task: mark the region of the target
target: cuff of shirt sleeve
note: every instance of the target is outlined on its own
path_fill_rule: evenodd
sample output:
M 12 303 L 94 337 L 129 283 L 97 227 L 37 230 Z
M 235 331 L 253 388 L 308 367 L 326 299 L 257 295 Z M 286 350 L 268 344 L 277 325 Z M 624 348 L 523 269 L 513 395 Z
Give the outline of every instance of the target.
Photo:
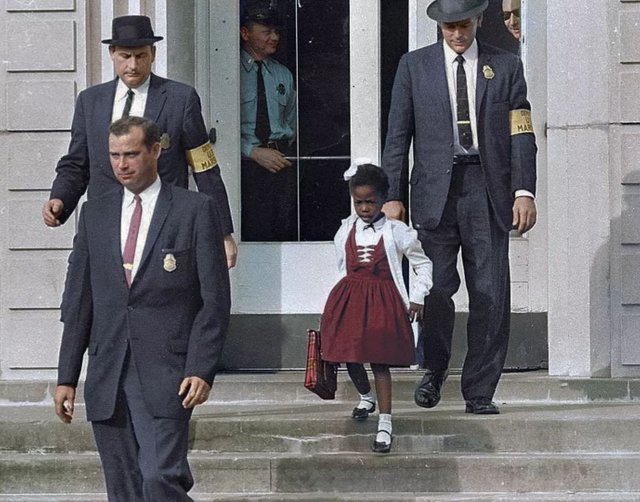
M 515 195 L 516 199 L 518 197 L 527 197 L 531 198 L 535 200 L 535 196 L 530 192 L 528 190 L 520 189 L 521 190 L 516 190 Z

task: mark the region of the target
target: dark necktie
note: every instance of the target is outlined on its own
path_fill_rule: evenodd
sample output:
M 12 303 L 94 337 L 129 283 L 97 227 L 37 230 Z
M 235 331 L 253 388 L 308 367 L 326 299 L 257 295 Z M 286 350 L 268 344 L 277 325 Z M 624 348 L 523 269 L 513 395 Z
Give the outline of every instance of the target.
M 134 93 L 130 88 L 127 92 L 127 97 L 121 118 L 128 117 L 130 112 L 134 96 Z
M 255 134 L 259 141 L 263 144 L 268 142 L 271 133 L 269 121 L 269 117 L 264 82 L 262 69 L 263 65 L 262 61 L 255 61 L 257 65 L 257 100 L 256 123 Z
M 135 207 L 131 219 L 128 233 L 123 253 L 123 265 L 128 286 L 131 287 L 132 277 L 132 272 L 135 255 L 137 240 L 141 222 L 142 210 L 141 199 L 139 195 L 134 195 Z
M 458 55 L 455 60 L 458 62 L 456 80 L 457 116 L 457 125 L 460 145 L 467 150 L 473 145 L 473 139 L 469 111 L 469 104 L 466 74 L 464 68 L 465 59 L 462 55 Z

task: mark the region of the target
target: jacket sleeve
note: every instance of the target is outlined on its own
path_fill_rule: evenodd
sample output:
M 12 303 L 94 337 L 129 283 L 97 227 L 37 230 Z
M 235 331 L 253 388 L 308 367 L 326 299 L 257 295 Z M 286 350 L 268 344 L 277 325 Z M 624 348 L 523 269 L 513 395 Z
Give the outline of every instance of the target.
M 85 219 L 85 210 L 81 214 L 78 232 L 75 237 L 72 253 L 70 254 L 61 310 L 64 326 L 58 361 L 58 384 L 63 384 L 76 386 L 80 375 L 84 354 L 89 344 L 93 314 L 93 308 L 90 266 Z
M 389 178 L 390 190 L 388 200 L 406 200 L 408 192 L 408 154 L 414 132 L 414 119 L 413 102 L 409 66 L 406 53 L 400 60 L 393 85 L 390 109 L 388 119 L 388 128 L 382 160 L 382 167 Z
M 212 385 L 215 376 L 217 365 L 221 355 L 230 317 L 230 286 L 219 220 L 212 199 L 206 198 L 199 208 L 196 219 L 196 259 L 202 303 L 194 321 L 190 335 L 184 376 L 198 376 Z
M 403 255 L 408 259 L 410 270 L 414 273 L 410 275 L 410 301 L 419 304 L 423 304 L 425 296 L 427 296 L 432 286 L 432 262 L 424 252 L 420 242 L 417 237 L 417 232 L 400 221 L 395 227 L 394 235 L 397 244 L 399 245 Z
M 84 93 L 80 93 L 75 107 L 71 130 L 71 139 L 68 151 L 59 161 L 56 167 L 56 176 L 53 182 L 50 194 L 50 199 L 61 199 L 64 204 L 64 210 L 59 219 L 64 224 L 75 209 L 81 196 L 85 193 L 89 182 L 90 172 L 90 166 L 87 141 L 87 134 L 84 105 Z
M 533 129 L 529 132 L 518 132 L 514 131 L 512 126 L 511 139 L 511 184 L 512 194 L 521 189 L 526 190 L 535 195 L 536 185 L 536 160 L 537 148 Z M 524 75 L 522 63 L 518 58 L 516 69 L 514 73 L 511 88 L 510 101 L 510 110 L 525 110 L 530 113 L 530 104 L 527 99 L 527 87 Z
M 212 168 L 199 172 L 193 171 L 194 178 L 199 191 L 208 195 L 213 199 L 220 219 L 221 229 L 224 236 L 234 232 L 227 192 L 216 159 L 216 163 Z M 187 150 L 195 149 L 210 142 L 202 114 L 200 100 L 196 91 L 192 88 L 188 97 L 183 120 L 183 147 Z

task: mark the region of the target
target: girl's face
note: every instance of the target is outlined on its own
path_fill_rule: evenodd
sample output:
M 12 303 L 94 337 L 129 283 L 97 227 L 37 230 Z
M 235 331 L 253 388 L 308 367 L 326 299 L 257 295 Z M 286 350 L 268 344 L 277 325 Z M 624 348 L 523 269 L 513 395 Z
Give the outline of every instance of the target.
M 373 186 L 366 185 L 355 187 L 352 192 L 352 196 L 356 213 L 364 222 L 368 224 L 376 220 L 380 213 L 384 202 L 382 198 L 375 190 Z

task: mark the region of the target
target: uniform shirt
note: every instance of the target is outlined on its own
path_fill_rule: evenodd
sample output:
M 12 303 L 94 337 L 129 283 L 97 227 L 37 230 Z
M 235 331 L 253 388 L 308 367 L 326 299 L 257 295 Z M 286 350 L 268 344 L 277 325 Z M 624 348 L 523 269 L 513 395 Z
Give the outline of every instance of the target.
M 161 187 L 161 182 L 159 176 L 149 187 L 139 194 L 141 199 L 142 209 L 141 222 L 137 238 L 134 259 L 131 274 L 131 279 L 133 280 L 140 264 L 141 258 L 150 224 Z M 123 254 L 135 205 L 134 196 L 132 192 L 125 188 L 123 194 L 121 217 L 121 251 Z
M 132 104 L 129 115 L 143 117 L 150 83 L 150 78 L 147 78 L 144 83 L 137 88 L 131 89 L 134 93 Z M 127 98 L 127 93 L 129 89 L 119 78 L 118 81 L 114 98 L 112 117 L 112 122 L 121 118 Z
M 293 77 L 289 69 L 272 58 L 263 59 L 263 77 L 271 132 L 269 140 L 287 141 L 292 142 L 296 136 L 296 96 L 294 86 Z M 255 135 L 257 104 L 257 65 L 253 57 L 241 49 L 240 91 L 241 99 L 241 152 L 244 157 L 249 157 L 253 149 L 261 143 Z

